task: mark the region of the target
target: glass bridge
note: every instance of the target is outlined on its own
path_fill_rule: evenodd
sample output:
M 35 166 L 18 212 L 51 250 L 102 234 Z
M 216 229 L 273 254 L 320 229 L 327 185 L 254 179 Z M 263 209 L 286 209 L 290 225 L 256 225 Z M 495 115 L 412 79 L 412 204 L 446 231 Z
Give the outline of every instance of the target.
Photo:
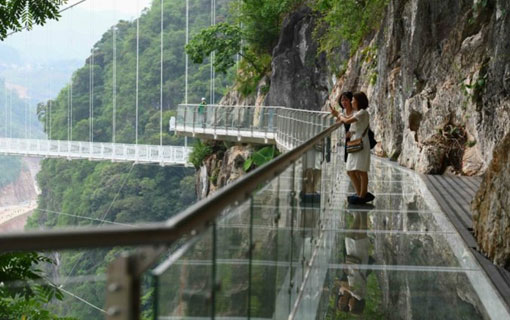
M 291 150 L 182 212 L 165 223 L 120 227 L 62 230 L 0 235 L 0 252 L 31 250 L 83 250 L 118 247 L 117 256 L 109 256 L 110 267 L 101 274 L 75 276 L 54 282 L 75 297 L 67 297 L 61 304 L 78 299 L 80 285 L 93 283 L 97 298 L 95 303 L 85 301 L 89 319 L 140 319 L 142 312 L 147 319 L 348 319 L 353 318 L 374 319 L 510 319 L 508 309 L 487 277 L 425 186 L 419 175 L 388 161 L 373 157 L 368 188 L 376 197 L 372 205 L 351 206 L 345 200 L 352 192 L 343 162 L 342 127 L 318 116 L 313 128 L 279 119 L 276 132 L 281 131 L 286 138 L 277 143 L 290 145 Z

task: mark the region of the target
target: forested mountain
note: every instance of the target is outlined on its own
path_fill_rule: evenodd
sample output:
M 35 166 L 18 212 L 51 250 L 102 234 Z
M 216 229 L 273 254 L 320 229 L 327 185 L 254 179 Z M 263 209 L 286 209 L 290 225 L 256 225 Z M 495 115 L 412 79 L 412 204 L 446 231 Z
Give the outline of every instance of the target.
M 28 221 L 27 228 L 55 228 L 79 225 L 105 225 L 111 223 L 133 224 L 143 222 L 163 221 L 190 205 L 195 199 L 193 169 L 180 167 L 161 167 L 157 165 L 138 165 L 80 160 L 65 160 L 45 159 L 38 177 L 38 182 L 42 191 L 39 200 L 37 212 Z M 115 141 L 121 143 L 134 143 L 136 135 L 136 72 L 137 56 L 136 21 L 121 21 L 112 29 L 108 30 L 94 47 L 92 56 L 87 59 L 85 65 L 73 74 L 72 79 L 51 102 L 51 125 L 52 139 L 69 139 L 68 118 L 72 124 L 72 139 L 86 141 L 90 139 L 91 120 L 93 115 L 93 141 L 113 141 L 112 116 L 116 104 L 116 122 Z M 139 63 L 138 104 L 139 108 L 138 143 L 160 144 L 160 1 L 154 1 L 152 6 L 143 12 L 139 22 Z M 163 144 L 179 145 L 183 143 L 182 139 L 168 134 L 168 120 L 173 115 L 178 104 L 184 102 L 185 74 L 185 1 L 167 0 L 164 4 L 163 108 Z M 106 265 L 119 251 L 92 250 L 80 252 L 68 252 L 57 255 L 59 265 L 52 271 L 55 278 L 80 275 L 104 275 Z M 199 101 L 201 96 L 208 97 L 210 66 L 206 63 L 189 67 L 189 103 Z M 56 314 L 84 319 L 95 319 L 103 316 L 96 310 L 66 294 L 64 303 L 58 303 L 54 308 Z M 98 306 L 103 307 L 104 281 L 99 283 L 64 284 L 63 288 Z M 192 0 L 190 4 L 190 22 L 191 34 L 210 23 L 210 3 L 206 1 Z M 50 131 L 48 123 L 50 101 L 39 105 L 38 111 L 46 132 Z M 226 87 L 226 77 L 219 75 L 216 79 L 216 98 L 220 99 Z M 217 18 L 222 19 L 221 12 L 225 12 L 227 1 L 217 1 Z M 116 46 L 116 60 L 112 55 Z M 70 107 L 72 97 L 72 120 Z

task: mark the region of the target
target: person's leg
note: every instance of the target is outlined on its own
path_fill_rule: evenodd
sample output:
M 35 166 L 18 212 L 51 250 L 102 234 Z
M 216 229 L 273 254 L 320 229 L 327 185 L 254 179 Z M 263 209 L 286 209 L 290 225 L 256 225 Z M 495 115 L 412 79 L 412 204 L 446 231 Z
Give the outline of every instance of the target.
M 360 192 L 359 196 L 364 199 L 367 193 L 368 183 L 368 173 L 365 171 L 357 171 L 359 177 L 360 185 Z
M 347 171 L 347 173 L 349 177 L 357 195 L 360 196 L 360 181 L 356 172 L 357 171 Z

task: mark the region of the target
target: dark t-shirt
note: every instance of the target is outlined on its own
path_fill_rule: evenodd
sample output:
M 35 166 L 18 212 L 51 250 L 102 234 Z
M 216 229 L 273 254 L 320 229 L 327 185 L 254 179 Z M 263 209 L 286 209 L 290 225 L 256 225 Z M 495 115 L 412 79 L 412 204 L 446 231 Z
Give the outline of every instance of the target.
M 345 139 L 344 150 L 344 161 L 347 162 L 348 153 L 347 152 L 347 141 L 351 140 L 346 137 Z M 349 124 L 344 123 L 345 132 L 347 133 L 349 130 L 351 125 Z

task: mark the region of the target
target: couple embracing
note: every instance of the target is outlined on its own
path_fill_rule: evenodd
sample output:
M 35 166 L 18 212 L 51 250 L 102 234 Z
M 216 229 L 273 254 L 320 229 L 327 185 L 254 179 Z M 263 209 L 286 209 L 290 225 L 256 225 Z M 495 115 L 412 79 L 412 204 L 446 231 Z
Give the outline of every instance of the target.
M 343 110 L 342 114 L 331 107 L 331 113 L 338 121 L 343 123 L 346 131 L 346 136 L 345 157 L 347 173 L 355 190 L 356 194 L 348 197 L 349 204 L 363 204 L 373 201 L 375 197 L 372 193 L 368 192 L 368 173 L 370 165 L 370 156 L 371 140 L 376 141 L 368 137 L 373 134 L 369 128 L 369 114 L 366 109 L 368 108 L 368 99 L 364 92 L 359 92 L 355 93 L 349 92 L 344 92 L 340 95 L 339 104 Z

